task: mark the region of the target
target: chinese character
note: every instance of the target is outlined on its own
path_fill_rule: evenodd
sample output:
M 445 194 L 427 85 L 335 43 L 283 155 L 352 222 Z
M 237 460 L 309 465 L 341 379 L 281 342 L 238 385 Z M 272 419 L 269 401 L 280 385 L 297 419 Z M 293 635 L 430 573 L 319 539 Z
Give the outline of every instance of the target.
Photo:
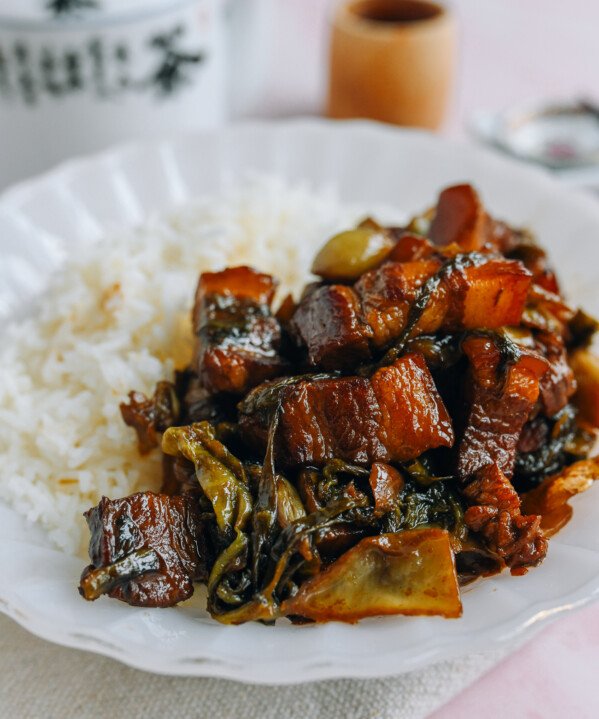
M 75 51 L 70 51 L 65 53 L 64 60 L 67 84 L 69 91 L 80 91 L 83 87 L 83 83 L 81 61 L 81 55 Z
M 88 47 L 88 52 L 92 61 L 91 78 L 96 92 L 99 97 L 104 97 L 108 96 L 109 92 L 107 85 L 106 64 L 106 58 L 103 44 L 100 38 L 93 38 Z
M 183 26 L 177 26 L 173 31 L 154 36 L 149 45 L 162 53 L 160 63 L 149 79 L 149 83 L 155 87 L 161 95 L 169 95 L 178 90 L 181 86 L 190 82 L 189 71 L 190 67 L 199 64 L 205 59 L 202 53 L 192 53 L 176 49 L 175 45 L 185 32 Z
M 64 89 L 58 80 L 57 75 L 57 63 L 55 54 L 49 48 L 45 47 L 41 49 L 40 66 L 42 86 L 46 92 L 55 97 L 61 97 L 64 93 Z
M 2 48 L 0 48 L 0 94 L 1 94 L 7 97 L 12 94 L 12 90 L 9 75 L 9 67 L 8 60 Z
M 36 85 L 32 68 L 31 55 L 28 46 L 18 41 L 14 48 L 14 52 L 18 66 L 18 81 L 23 99 L 27 105 L 35 105 L 37 100 Z
M 114 50 L 114 54 L 118 69 L 118 83 L 121 89 L 125 89 L 130 85 L 129 68 L 130 55 L 128 46 L 124 44 L 117 44 Z
M 63 16 L 77 13 L 83 11 L 99 9 L 99 6 L 97 0 L 48 0 L 46 6 L 48 10 L 57 16 Z

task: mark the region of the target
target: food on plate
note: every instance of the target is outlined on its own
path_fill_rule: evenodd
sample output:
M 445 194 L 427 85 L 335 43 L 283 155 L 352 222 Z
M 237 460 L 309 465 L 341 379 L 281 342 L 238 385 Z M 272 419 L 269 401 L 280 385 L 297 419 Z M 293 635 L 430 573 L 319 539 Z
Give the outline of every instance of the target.
M 579 349 L 571 355 L 571 366 L 576 376 L 577 390 L 574 400 L 579 409 L 581 417 L 594 426 L 599 426 L 599 358 L 586 349 Z
M 194 341 L 190 313 L 200 270 L 212 273 L 232 265 L 251 265 L 278 277 L 282 285 L 274 305 L 290 294 L 297 296 L 310 277 L 309 268 L 322 239 L 356 223 L 364 209 L 339 203 L 330 191 L 317 193 L 305 185 L 285 183 L 279 176 L 257 174 L 225 184 L 215 193 L 188 200 L 171 211 L 149 217 L 136 227 L 106 231 L 100 238 L 82 237 L 75 252 L 65 253 L 61 234 L 44 235 L 41 266 L 33 253 L 25 278 L 35 288 L 47 277 L 47 287 L 34 305 L 23 298 L 18 317 L 7 316 L 0 301 L 3 341 L 0 345 L 0 492 L 1 502 L 46 531 L 49 543 L 66 554 L 86 556 L 89 533 L 83 513 L 103 497 L 122 497 L 144 490 L 159 492 L 162 482 L 162 457 L 157 450 L 140 455 L 133 430 L 122 421 L 119 405 L 133 389 L 153 400 L 157 384 L 164 380 L 177 385 L 176 397 L 185 395 L 183 406 L 190 416 L 220 421 L 234 416 L 236 398 L 213 400 L 194 375 L 183 371 L 190 365 Z M 167 412 L 171 398 L 164 386 L 155 399 Z M 384 216 L 392 221 L 404 220 L 404 216 L 391 208 Z M 147 437 L 150 443 L 160 440 L 160 433 Z M 139 414 L 157 410 L 139 406 Z
M 315 256 L 312 279 L 297 297 L 278 295 L 276 278 L 242 263 L 200 274 L 191 315 L 192 338 L 185 363 L 158 383 L 152 395 L 133 387 L 120 409 L 142 462 L 154 456 L 162 467 L 162 492 L 144 491 L 114 500 L 104 498 L 85 514 L 90 530 L 90 564 L 83 572 L 79 592 L 90 601 L 104 594 L 138 606 L 171 606 L 190 597 L 196 583 L 206 584 L 210 616 L 227 625 L 289 617 L 293 622 L 349 621 L 386 614 L 461 616 L 460 584 L 507 569 L 517 576 L 540 564 L 548 551 L 548 540 L 572 515 L 567 501 L 599 478 L 599 461 L 591 456 L 599 421 L 599 362 L 589 349 L 597 323 L 566 303 L 545 253 L 528 231 L 514 229 L 490 216 L 473 186 L 461 185 L 444 189 L 435 207 L 406 224 L 385 226 L 370 218 L 334 235 Z
M 443 529 L 423 528 L 365 538 L 317 575 L 303 584 L 297 593 L 284 602 L 281 613 L 322 621 L 335 620 L 354 621 L 368 615 L 413 614 L 442 614 L 447 617 L 457 617 L 462 614 L 451 546 Z
M 387 366 L 379 368 L 369 377 L 350 376 L 344 377 L 302 376 L 264 383 L 247 396 L 238 406 L 240 431 L 246 441 L 259 455 L 264 455 L 272 423 L 277 422 L 274 444 L 275 457 L 280 466 L 320 466 L 335 459 L 367 465 L 378 461 L 397 462 L 415 459 L 428 449 L 453 446 L 454 436 L 451 421 L 422 355 L 406 354 Z
M 197 289 L 192 321 L 196 338 L 192 368 L 202 387 L 211 394 L 224 393 L 243 395 L 251 388 L 270 378 L 285 374 L 288 366 L 280 351 L 282 336 L 280 324 L 272 314 L 271 307 L 277 283 L 268 275 L 259 273 L 248 267 L 238 267 L 219 272 L 202 274 Z
M 90 553 L 91 564 L 85 571 L 80 584 L 80 593 L 87 599 L 94 599 L 104 593 L 137 606 L 169 606 L 186 599 L 193 593 L 192 581 L 205 581 L 208 576 L 209 552 L 206 545 L 204 523 L 210 519 L 202 512 L 197 498 L 192 493 L 175 496 L 142 492 L 123 499 L 112 501 L 105 498 L 85 515 L 91 532 Z

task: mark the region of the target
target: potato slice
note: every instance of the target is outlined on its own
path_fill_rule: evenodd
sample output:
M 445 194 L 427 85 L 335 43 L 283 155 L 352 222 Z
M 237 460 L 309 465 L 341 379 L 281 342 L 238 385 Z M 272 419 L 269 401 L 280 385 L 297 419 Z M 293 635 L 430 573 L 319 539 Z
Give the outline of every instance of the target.
M 587 490 L 595 480 L 599 479 L 599 458 L 596 458 L 580 461 L 566 468 L 558 474 L 547 478 L 535 489 L 523 495 L 522 500 L 522 513 L 527 514 L 541 515 L 541 527 L 546 537 L 549 537 L 556 533 L 571 519 L 573 512 L 567 501 L 572 497 Z
M 449 618 L 461 616 L 462 610 L 454 561 L 448 533 L 441 529 L 430 528 L 405 531 L 365 538 L 343 555 L 326 570 L 302 585 L 297 595 L 283 603 L 281 613 L 285 615 L 295 615 L 321 622 L 334 620 L 354 623 L 364 617 L 386 615 L 441 615 Z
M 584 348 L 575 352 L 570 359 L 570 363 L 575 375 L 578 387 L 574 400 L 580 411 L 582 418 L 595 427 L 599 427 L 599 357 Z

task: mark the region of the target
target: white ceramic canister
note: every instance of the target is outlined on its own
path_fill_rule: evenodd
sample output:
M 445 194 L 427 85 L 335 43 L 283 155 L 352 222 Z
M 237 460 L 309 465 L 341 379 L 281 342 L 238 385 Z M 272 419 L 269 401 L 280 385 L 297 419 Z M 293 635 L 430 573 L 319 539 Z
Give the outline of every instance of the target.
M 132 139 L 160 137 L 182 131 L 215 126 L 224 120 L 226 70 L 224 32 L 220 0 L 3 0 L 0 4 L 0 186 L 42 170 L 65 158 L 98 150 L 116 142 Z

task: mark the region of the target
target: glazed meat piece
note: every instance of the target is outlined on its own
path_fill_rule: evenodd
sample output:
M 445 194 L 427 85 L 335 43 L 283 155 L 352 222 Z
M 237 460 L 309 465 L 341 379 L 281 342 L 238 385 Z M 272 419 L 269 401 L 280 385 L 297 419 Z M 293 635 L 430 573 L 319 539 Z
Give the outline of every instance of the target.
M 405 485 L 405 480 L 399 471 L 391 466 L 383 463 L 373 463 L 369 476 L 369 483 L 373 494 L 375 506 L 374 511 L 374 516 L 382 516 L 396 507 L 402 491 Z
M 486 211 L 476 190 L 468 183 L 445 188 L 440 194 L 434 212 L 429 232 L 430 239 L 438 247 L 459 247 L 461 251 L 498 251 L 505 254 L 530 238 L 528 234 L 512 228 L 508 225 L 491 217 Z
M 359 300 L 352 288 L 344 285 L 325 285 L 315 289 L 302 300 L 292 318 L 292 326 L 300 340 L 306 347 L 310 364 L 325 369 L 336 369 L 340 367 L 353 367 L 371 358 L 370 343 L 374 333 L 369 325 L 363 320 Z
M 546 253 L 536 242 L 533 236 L 528 230 L 515 229 L 504 222 L 493 218 L 486 212 L 478 194 L 471 185 L 464 184 L 447 188 L 441 192 L 434 213 L 429 232 L 430 239 L 435 245 L 443 247 L 459 247 L 461 251 L 498 251 L 507 258 L 521 261 L 531 273 L 536 283 L 548 291 L 559 293 L 559 288 L 555 274 L 549 266 Z
M 576 390 L 576 384 L 573 371 L 569 365 L 566 349 L 562 340 L 559 336 L 547 333 L 538 333 L 536 340 L 537 350 L 548 360 L 549 369 L 542 377 L 540 383 L 540 393 L 544 414 L 548 417 L 552 417 L 565 407 Z
M 103 497 L 99 504 L 85 513 L 91 535 L 89 549 L 91 563 L 83 572 L 80 584 L 80 592 L 85 599 L 93 600 L 104 594 L 136 606 L 155 607 L 171 606 L 187 599 L 193 594 L 193 582 L 207 580 L 209 563 L 205 535 L 205 520 L 200 512 L 197 497 L 186 495 L 171 497 L 150 492 L 141 492 L 122 499 L 112 500 Z
M 406 231 L 399 231 L 397 234 L 396 244 L 386 259 L 390 262 L 396 262 L 403 263 L 426 259 L 436 256 L 440 256 L 439 248 L 432 244 L 430 240 L 420 235 L 415 235 Z
M 269 275 L 258 272 L 247 266 L 230 267 L 218 272 L 205 272 L 201 274 L 197 288 L 192 318 L 194 327 L 198 328 L 201 324 L 202 302 L 206 296 L 231 296 L 239 300 L 247 300 L 259 306 L 265 305 L 270 307 L 277 287 L 277 282 Z
M 121 415 L 125 423 L 136 431 L 138 438 L 138 447 L 141 454 L 146 454 L 159 445 L 161 436 L 165 430 L 172 426 L 207 420 L 216 423 L 235 419 L 235 401 L 228 395 L 213 395 L 206 390 L 195 373 L 189 370 L 178 372 L 175 384 L 165 381 L 159 382 L 152 397 L 148 398 L 143 393 L 134 391 L 129 393 L 129 402 L 120 404 Z
M 546 290 L 553 293 L 559 294 L 560 290 L 555 273 L 550 266 L 545 250 L 538 244 L 534 236 L 527 229 L 515 229 L 503 222 L 489 218 L 487 228 L 487 242 L 497 249 L 508 258 L 521 261 L 532 274 L 534 283 Z
M 593 427 L 599 428 L 599 357 L 586 349 L 579 349 L 573 354 L 571 360 L 574 373 L 575 372 L 578 389 L 575 399 L 577 405 L 581 413 L 581 417 Z
M 560 337 L 566 337 L 569 323 L 575 316 L 574 310 L 558 295 L 545 289 L 537 284 L 532 284 L 527 299 L 526 307 L 522 317 L 522 325 L 528 328 Z
M 201 274 L 197 288 L 193 316 L 193 326 L 197 339 L 194 352 L 193 367 L 203 386 L 211 393 L 221 392 L 243 394 L 256 385 L 285 371 L 286 363 L 279 353 L 281 342 L 281 327 L 271 311 L 271 305 L 276 287 L 275 281 L 268 275 L 259 273 L 248 267 L 229 268 L 220 272 Z
M 412 317 L 411 312 L 416 302 L 423 304 L 411 336 L 443 330 L 449 331 L 479 328 L 493 329 L 508 324 L 519 324 L 530 284 L 530 275 L 520 263 L 476 255 L 459 255 L 443 263 L 439 258 L 402 263 L 387 263 L 377 271 L 365 273 L 356 285 L 356 292 L 360 298 L 365 318 L 374 331 L 376 347 L 382 347 L 399 337 Z
M 426 282 L 438 273 L 444 261 L 436 257 L 411 262 L 399 263 L 387 263 L 377 270 L 365 273 L 355 285 L 355 290 L 360 302 L 364 318 L 373 331 L 373 347 L 383 348 L 401 335 L 408 322 L 411 308 L 419 296 L 421 289 Z M 418 321 L 418 327 L 421 332 L 433 331 L 441 325 L 447 310 L 448 299 L 446 288 L 440 284 L 432 290 L 430 298 Z
M 140 392 L 133 391 L 129 393 L 129 402 L 120 404 L 121 415 L 125 423 L 136 431 L 138 438 L 138 446 L 141 454 L 146 454 L 159 445 L 160 434 L 178 421 L 180 414 L 180 405 L 174 385 L 170 382 L 162 381 L 157 384 L 154 394 L 150 399 Z
M 458 450 L 457 473 L 464 480 L 472 476 L 485 465 L 494 464 L 508 477 L 512 475 L 519 436 L 539 397 L 541 379 L 548 369 L 548 362 L 538 354 L 527 350 L 520 350 L 508 340 L 498 337 L 473 335 L 462 342 L 462 348 L 470 363 L 470 369 L 465 379 L 466 413 L 465 429 Z
M 433 257 L 407 262 L 387 262 L 377 269 L 364 274 L 353 287 L 334 285 L 323 286 L 302 299 L 290 325 L 300 345 L 306 348 L 310 366 L 326 369 L 351 369 L 358 362 L 368 361 L 374 354 L 400 338 L 407 328 L 410 336 L 442 330 L 450 331 L 479 328 L 491 329 L 519 323 L 525 304 L 531 280 L 530 273 L 518 262 L 479 255 L 459 255 L 449 260 Z
M 355 377 L 303 380 L 281 386 L 276 398 L 269 403 L 271 407 L 279 407 L 276 447 L 278 461 L 287 466 L 310 465 L 320 466 L 329 460 L 335 459 L 365 465 L 375 462 L 403 461 L 414 458 L 430 448 L 453 445 L 453 432 L 450 418 L 422 356 L 408 353 L 392 365 L 378 370 L 370 379 Z M 268 431 L 274 413 L 255 410 L 260 401 L 260 393 L 272 392 L 273 388 L 267 385 L 256 389 L 240 406 L 240 425 L 243 433 L 260 453 L 265 451 Z
M 526 516 L 521 513 L 519 496 L 509 481 L 496 464 L 491 464 L 483 467 L 477 472 L 473 481 L 463 489 L 463 495 L 471 505 L 464 514 L 464 521 L 472 531 L 480 534 L 491 551 L 499 555 L 514 574 L 524 574 L 527 568 L 538 565 L 545 557 L 547 550 L 547 541 L 540 527 L 542 517 L 535 515 Z
M 216 424 L 220 422 L 231 421 L 235 420 L 235 398 L 226 394 L 211 394 L 202 384 L 197 375 L 191 374 L 188 379 L 183 393 L 182 406 L 182 416 L 184 420 L 181 424 L 190 424 L 206 420 Z
M 162 479 L 161 492 L 170 496 L 192 492 L 197 494 L 198 488 L 198 483 L 193 464 L 182 457 L 174 457 L 164 454 L 162 455 Z
M 440 193 L 429 233 L 430 238 L 434 244 L 442 246 L 456 244 L 465 252 L 480 250 L 486 242 L 487 216 L 478 194 L 470 184 L 463 184 L 447 188 Z

